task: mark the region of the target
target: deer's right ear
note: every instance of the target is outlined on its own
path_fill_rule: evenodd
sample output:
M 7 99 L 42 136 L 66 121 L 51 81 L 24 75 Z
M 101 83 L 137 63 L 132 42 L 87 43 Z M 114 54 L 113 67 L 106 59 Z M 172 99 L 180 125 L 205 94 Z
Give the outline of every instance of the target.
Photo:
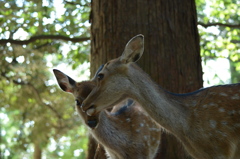
M 60 71 L 56 69 L 53 69 L 54 74 L 60 87 L 63 91 L 73 93 L 73 91 L 76 85 L 76 82 L 71 78 Z
M 134 37 L 126 44 L 125 49 L 123 53 L 120 58 L 120 61 L 125 63 L 134 62 L 138 61 L 142 55 L 144 50 L 144 36 L 140 34 Z

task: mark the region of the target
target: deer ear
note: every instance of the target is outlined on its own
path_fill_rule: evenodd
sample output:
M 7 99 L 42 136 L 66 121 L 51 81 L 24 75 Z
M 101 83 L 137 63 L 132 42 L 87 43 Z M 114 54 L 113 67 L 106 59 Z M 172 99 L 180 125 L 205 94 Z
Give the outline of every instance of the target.
M 120 58 L 120 61 L 125 63 L 134 62 L 138 61 L 142 55 L 144 50 L 144 36 L 140 34 L 134 37 L 126 44 L 125 49 L 123 53 Z
M 54 74 L 60 87 L 63 91 L 73 93 L 73 91 L 76 85 L 76 82 L 71 78 L 60 71 L 56 69 L 53 69 Z

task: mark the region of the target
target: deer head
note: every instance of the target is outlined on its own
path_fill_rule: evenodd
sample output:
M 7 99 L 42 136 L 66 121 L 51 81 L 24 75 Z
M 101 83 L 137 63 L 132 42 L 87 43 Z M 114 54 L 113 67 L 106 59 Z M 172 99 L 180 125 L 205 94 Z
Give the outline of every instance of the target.
M 95 86 L 94 82 L 93 81 L 89 81 L 77 82 L 70 77 L 66 75 L 60 71 L 56 69 L 53 70 L 53 71 L 59 85 L 62 90 L 69 93 L 73 94 L 75 98 L 76 102 L 76 107 L 80 107 L 83 101 L 90 93 Z M 82 111 L 80 110 L 82 109 L 77 109 L 80 115 L 84 120 L 86 124 L 87 125 L 91 128 L 95 128 L 97 126 L 98 122 L 98 114 L 93 115 L 95 116 L 90 116 L 86 113 Z
M 132 83 L 131 79 L 134 75 L 136 79 L 137 77 L 134 72 L 132 72 L 131 68 L 135 68 L 134 62 L 138 61 L 143 54 L 144 46 L 144 39 L 143 35 L 137 35 L 130 40 L 127 44 L 122 55 L 118 58 L 110 61 L 105 64 L 102 69 L 96 75 L 96 81 L 97 85 L 83 103 L 82 106 L 83 111 L 91 110 L 93 115 L 104 109 L 111 107 L 113 105 L 115 105 L 127 97 L 131 97 L 132 92 L 128 94 L 128 92 L 137 91 L 131 86 L 135 83 Z
M 54 73 L 57 79 L 59 85 L 63 91 L 73 94 L 76 100 L 76 109 L 85 122 L 88 126 L 96 129 L 91 129 L 90 132 L 97 141 L 102 144 L 110 158 L 147 158 L 152 159 L 156 155 L 158 148 L 160 140 L 160 133 L 161 127 L 155 122 L 143 111 L 138 103 L 130 99 L 122 102 L 117 105 L 112 105 L 112 111 L 104 110 L 92 116 L 88 116 L 88 114 L 91 114 L 91 111 L 84 112 L 79 107 L 82 102 L 96 86 L 96 80 L 95 76 L 91 81 L 76 82 L 71 78 L 58 70 L 54 70 Z M 103 69 L 102 65 L 97 72 L 96 75 Z

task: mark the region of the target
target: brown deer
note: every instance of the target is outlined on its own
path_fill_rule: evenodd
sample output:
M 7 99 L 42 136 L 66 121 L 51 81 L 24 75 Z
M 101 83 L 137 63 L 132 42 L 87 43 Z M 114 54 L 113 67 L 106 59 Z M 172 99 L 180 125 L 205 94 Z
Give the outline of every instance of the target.
M 142 56 L 144 48 L 144 39 L 143 35 L 137 35 L 128 42 L 122 55 L 118 58 L 110 61 L 106 63 L 101 71 L 96 75 L 98 79 L 97 85 L 83 102 L 82 107 L 83 111 L 90 111 L 92 115 L 98 113 L 102 110 L 114 105 L 127 98 L 130 98 L 138 102 L 147 113 L 158 123 L 169 132 L 176 136 L 183 144 L 185 148 L 194 158 L 205 159 L 240 159 L 240 84 L 215 86 L 199 90 L 188 94 L 175 94 L 164 90 L 155 84 L 146 73 L 134 63 Z
M 142 110 L 139 104 L 130 99 L 125 100 L 117 105 L 112 105 L 112 110 L 103 110 L 99 112 L 93 116 L 88 116 L 80 107 L 83 101 L 88 95 L 95 86 L 94 78 L 90 81 L 80 82 L 76 82 L 71 78 L 58 70 L 54 69 L 54 73 L 60 87 L 63 91 L 72 93 L 76 100 L 76 109 L 79 114 L 83 120 L 91 129 L 89 129 L 94 138 L 103 146 L 106 151 L 108 156 L 112 159 L 153 159 L 157 152 L 160 140 L 161 130 L 160 126 L 149 117 Z M 102 68 L 100 66 L 100 71 Z

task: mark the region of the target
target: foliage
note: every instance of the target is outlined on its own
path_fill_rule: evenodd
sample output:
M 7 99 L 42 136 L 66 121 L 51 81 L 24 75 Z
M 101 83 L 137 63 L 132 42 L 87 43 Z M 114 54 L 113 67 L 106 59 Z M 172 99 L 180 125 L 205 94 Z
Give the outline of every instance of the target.
M 201 54 L 205 63 L 210 60 L 215 60 L 219 58 L 225 58 L 229 60 L 230 71 L 231 75 L 231 83 L 235 83 L 240 81 L 240 48 L 240 22 L 239 24 L 240 18 L 240 0 L 213 0 L 209 1 L 201 0 L 197 0 L 198 20 L 200 22 L 199 29 L 201 40 L 200 44 L 201 48 Z M 217 75 L 214 76 L 218 77 Z
M 87 136 L 86 131 L 74 110 L 74 99 L 70 96 L 60 90 L 54 83 L 52 74 L 50 68 L 54 67 L 62 63 L 71 65 L 73 69 L 79 68 L 78 66 L 88 60 L 89 46 L 89 41 L 85 41 L 77 43 L 74 42 L 84 37 L 89 37 L 89 26 L 88 19 L 90 10 L 88 1 L 82 0 L 71 1 L 71 3 L 67 1 L 50 1 L 46 0 L 40 1 L 23 0 L 11 1 L 8 0 L 4 1 L 0 1 L 0 5 L 4 6 L 0 11 L 0 38 L 2 43 L 8 41 L 4 45 L 0 45 L 1 53 L 0 58 L 1 62 L 0 78 L 1 110 L 0 114 L 1 122 L 1 155 L 10 158 L 32 158 L 35 145 L 39 146 L 43 155 L 55 158 L 85 158 L 86 154 Z M 27 44 L 20 44 L 19 41 L 31 39 L 31 37 L 40 37 L 44 38 L 31 41 Z M 60 36 L 64 38 L 69 36 L 70 40 L 64 42 L 56 38 Z M 53 37 L 45 39 L 44 36 Z M 50 150 L 55 147 L 54 151 Z
M 76 114 L 73 107 L 73 98 L 60 90 L 55 84 L 56 83 L 51 72 L 51 68 L 59 65 L 64 66 L 62 71 L 67 73 L 65 69 L 67 65 L 78 71 L 80 76 L 84 72 L 82 68 L 88 59 L 90 50 L 89 48 L 90 26 L 88 22 L 89 18 L 90 6 L 89 0 L 18 0 L 14 1 L 8 0 L 2 0 L 0 4 L 2 7 L 0 11 L 0 62 L 1 66 L 0 75 L 0 101 L 1 105 L 0 110 L 1 137 L 0 154 L 7 158 L 32 158 L 35 145 L 39 146 L 42 151 L 42 155 L 48 158 L 85 158 L 86 154 L 87 144 L 86 131 L 79 118 Z M 240 6 L 240 1 L 236 0 L 196 0 L 198 15 L 201 51 L 201 55 L 206 63 L 211 59 L 226 58 L 230 61 L 230 69 L 232 76 L 232 82 L 239 81 L 240 73 L 240 28 L 239 24 Z

